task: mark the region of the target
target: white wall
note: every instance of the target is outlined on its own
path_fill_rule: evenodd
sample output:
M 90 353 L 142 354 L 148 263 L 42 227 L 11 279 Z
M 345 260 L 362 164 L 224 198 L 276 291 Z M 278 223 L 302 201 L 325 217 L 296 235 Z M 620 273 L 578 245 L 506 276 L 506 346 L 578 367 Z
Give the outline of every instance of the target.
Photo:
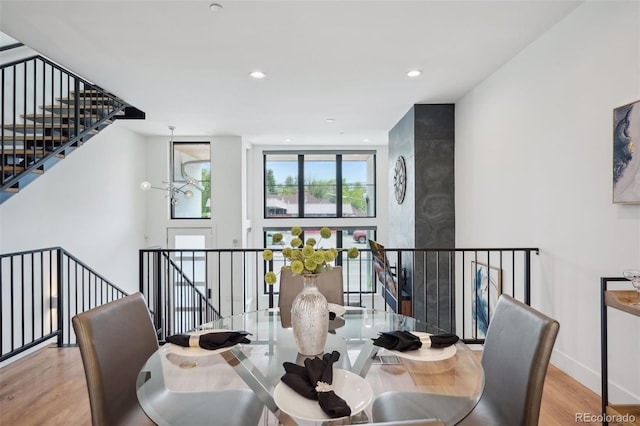
M 138 249 L 142 246 L 145 215 L 144 197 L 140 196 L 139 183 L 143 178 L 144 152 L 144 138 L 123 128 L 115 122 L 72 153 L 0 206 L 0 247 L 3 253 L 57 246 L 63 247 L 116 285 L 131 293 L 138 289 Z
M 600 394 L 600 304 L 599 279 L 603 276 L 621 276 L 624 269 L 640 266 L 640 205 L 612 205 L 612 109 L 640 98 L 640 1 L 610 2 L 587 1 L 457 103 L 456 130 L 456 229 L 458 246 L 533 246 L 541 248 L 540 256 L 534 259 L 532 305 L 560 321 L 561 327 L 552 362 L 595 391 Z M 640 318 L 611 311 L 609 333 L 611 400 L 633 402 L 640 401 Z
M 185 136 L 175 135 L 174 142 L 211 142 L 211 170 L 212 187 L 211 200 L 212 218 L 204 219 L 187 219 L 171 220 L 169 207 L 163 191 L 151 190 L 140 195 L 148 201 L 145 247 L 159 246 L 167 248 L 167 228 L 212 228 L 214 240 L 211 248 L 227 248 L 240 247 L 242 243 L 242 205 L 243 189 L 242 184 L 243 142 L 239 136 Z M 143 180 L 147 180 L 154 186 L 162 186 L 162 182 L 169 179 L 169 136 L 147 137 L 146 148 L 146 172 Z

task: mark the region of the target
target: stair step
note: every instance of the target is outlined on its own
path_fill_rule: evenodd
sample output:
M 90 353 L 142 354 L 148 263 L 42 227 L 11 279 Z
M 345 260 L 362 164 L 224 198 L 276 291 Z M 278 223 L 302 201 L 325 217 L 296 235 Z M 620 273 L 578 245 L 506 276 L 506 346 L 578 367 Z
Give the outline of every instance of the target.
M 18 142 L 27 141 L 53 141 L 66 142 L 70 139 L 66 136 L 54 135 L 13 135 L 9 137 L 4 136 L 0 139 L 9 143 L 14 141 Z
M 75 117 L 75 114 L 66 113 L 58 114 L 54 113 L 54 114 L 45 113 L 43 114 L 32 114 L 20 115 L 21 118 L 30 120 L 46 118 L 72 119 Z M 102 116 L 95 114 L 91 114 L 81 113 L 78 118 L 91 118 L 98 119 Z
M 40 149 L 29 149 L 19 148 L 21 149 L 9 150 L 0 153 L 0 156 L 7 155 L 5 156 L 31 155 L 35 155 L 39 157 L 43 157 L 51 153 L 51 151 L 47 149 L 44 150 Z M 56 154 L 56 158 L 64 158 L 64 154 L 58 153 L 60 154 Z
M 121 102 L 115 99 L 108 97 L 79 97 L 79 105 L 107 105 L 115 107 L 120 107 Z M 57 98 L 55 100 L 61 104 L 70 105 L 75 105 L 75 98 L 64 97 L 62 98 Z
M 106 111 L 112 112 L 115 108 L 114 106 L 106 104 L 89 104 L 87 105 L 81 105 L 77 108 L 82 112 L 87 111 Z M 71 105 L 45 105 L 40 107 L 39 109 L 49 111 L 54 110 L 58 110 L 69 111 L 69 113 L 75 109 L 75 106 Z
M 120 101 L 117 97 L 111 96 L 103 94 L 93 93 L 80 92 L 78 96 L 82 100 L 89 100 L 85 98 L 91 98 L 90 100 L 97 101 L 97 100 L 112 101 Z M 72 102 L 76 99 L 73 91 L 69 96 L 55 97 L 56 101 L 70 101 Z
M 26 115 L 21 115 L 21 119 L 29 120 L 40 123 L 50 123 L 67 125 L 67 123 L 74 123 L 75 114 L 28 114 Z M 101 120 L 101 117 L 93 114 L 80 114 L 79 118 L 81 123 L 89 122 L 94 123 Z M 113 120 L 109 119 L 101 122 L 100 126 L 103 127 L 113 123 Z
M 24 124 L 20 123 L 16 124 L 10 123 L 12 124 L 6 124 L 1 128 L 16 133 L 30 133 L 37 132 L 41 133 L 58 132 L 65 132 L 73 131 L 75 127 L 71 124 L 41 123 L 28 123 Z M 82 131 L 87 127 L 81 124 L 78 130 Z M 91 132 L 96 134 L 99 133 L 97 129 L 92 129 Z
M 78 96 L 81 97 L 95 98 L 98 97 L 104 98 L 112 100 L 120 100 L 114 96 L 110 96 L 106 94 L 105 93 L 104 91 L 94 90 L 85 90 L 83 91 L 78 92 Z M 71 91 L 70 94 L 69 98 L 71 98 L 75 97 L 75 91 Z
M 7 165 L 0 165 L 0 171 L 4 172 L 5 173 L 20 172 L 21 173 L 25 171 L 25 167 L 21 166 Z M 43 170 L 39 169 L 36 169 L 32 171 L 32 173 L 37 174 L 44 174 Z
M 15 151 L 1 152 L 0 150 L 0 164 L 10 167 L 14 165 L 18 166 L 31 165 L 35 162 L 40 161 L 46 157 L 52 152 L 49 150 L 35 149 L 16 149 Z M 65 154 L 59 153 L 52 157 L 59 160 L 65 158 Z

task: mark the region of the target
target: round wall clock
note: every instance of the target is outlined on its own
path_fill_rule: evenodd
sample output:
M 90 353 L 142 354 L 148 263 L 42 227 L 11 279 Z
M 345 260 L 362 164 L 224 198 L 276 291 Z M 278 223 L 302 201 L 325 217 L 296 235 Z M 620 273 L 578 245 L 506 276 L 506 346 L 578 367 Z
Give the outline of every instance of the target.
M 399 156 L 395 164 L 394 177 L 394 185 L 395 197 L 398 204 L 402 204 L 405 196 L 406 188 L 406 168 L 405 161 L 403 156 Z

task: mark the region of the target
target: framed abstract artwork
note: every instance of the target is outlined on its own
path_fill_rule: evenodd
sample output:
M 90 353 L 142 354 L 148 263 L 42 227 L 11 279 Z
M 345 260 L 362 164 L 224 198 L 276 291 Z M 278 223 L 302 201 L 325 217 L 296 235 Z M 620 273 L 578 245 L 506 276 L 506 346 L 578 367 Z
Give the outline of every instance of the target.
M 472 336 L 475 338 L 482 338 L 486 336 L 490 320 L 496 306 L 498 298 L 502 291 L 502 270 L 498 268 L 481 263 L 473 261 L 471 262 L 472 272 L 472 294 L 471 298 L 472 318 Z
M 640 203 L 640 100 L 635 102 L 615 108 L 613 114 L 613 203 L 626 204 L 633 204 Z
M 398 312 L 398 300 L 396 276 L 392 271 L 389 261 L 384 251 L 384 246 L 377 242 L 369 239 L 369 244 L 372 251 L 373 264 L 374 270 L 378 280 L 383 287 L 383 292 L 384 298 L 387 303 L 394 312 Z

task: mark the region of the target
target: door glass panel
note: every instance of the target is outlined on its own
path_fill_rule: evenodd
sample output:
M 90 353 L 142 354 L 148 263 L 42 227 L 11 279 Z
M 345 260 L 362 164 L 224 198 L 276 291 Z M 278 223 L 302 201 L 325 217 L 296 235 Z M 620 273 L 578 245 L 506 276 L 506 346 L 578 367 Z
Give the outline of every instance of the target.
M 197 249 L 211 248 L 212 234 L 210 228 L 168 228 L 168 235 L 169 248 L 184 251 L 172 252 L 169 268 L 170 273 L 168 278 L 173 289 L 172 298 L 169 302 L 173 307 L 174 321 L 183 329 L 188 329 L 196 327 L 194 314 L 199 308 L 199 298 L 198 293 L 204 297 L 209 299 L 209 289 L 207 283 L 210 279 L 211 269 L 205 252 Z

